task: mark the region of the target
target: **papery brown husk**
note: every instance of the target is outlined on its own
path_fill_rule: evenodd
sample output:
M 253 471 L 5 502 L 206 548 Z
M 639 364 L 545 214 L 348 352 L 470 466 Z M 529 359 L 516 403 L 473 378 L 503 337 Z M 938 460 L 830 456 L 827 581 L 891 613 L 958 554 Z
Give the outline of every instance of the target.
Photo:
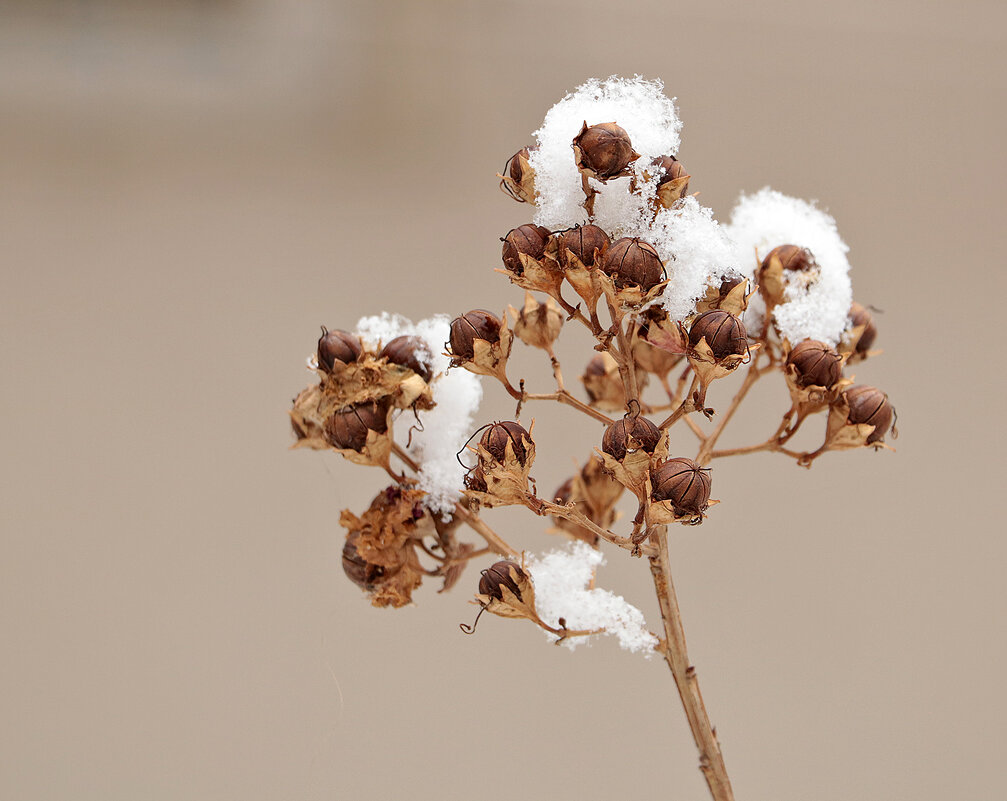
M 552 297 L 547 297 L 545 304 L 540 302 L 527 290 L 523 308 L 519 311 L 510 305 L 508 309 L 515 321 L 513 333 L 527 345 L 548 350 L 559 336 L 564 320 L 561 310 Z
M 465 495 L 478 504 L 489 508 L 508 505 L 524 504 L 529 491 L 528 477 L 535 457 L 535 444 L 530 435 L 522 440 L 525 450 L 524 464 L 517 458 L 512 440 L 508 440 L 505 445 L 504 460 L 498 461 L 481 443 L 475 448 L 468 448 L 476 453 L 479 459 L 478 466 L 480 474 L 486 485 L 486 490 L 466 489 Z
M 515 569 L 511 568 L 510 574 L 518 589 L 517 595 L 505 584 L 500 585 L 501 598 L 478 593 L 475 596 L 477 603 L 492 614 L 507 618 L 518 619 L 529 619 L 539 625 L 543 625 L 535 607 L 534 587 L 530 578 L 526 573 L 519 574 Z
M 624 489 L 622 485 L 616 481 L 604 469 L 600 460 L 591 457 L 581 470 L 570 479 L 570 495 L 567 503 L 573 505 L 575 509 L 601 528 L 610 529 L 618 516 L 615 506 Z M 557 515 L 552 515 L 556 527 L 549 531 L 584 541 L 596 547 L 598 543 L 598 537 L 594 532 L 567 518 Z
M 520 275 L 510 270 L 502 268 L 495 268 L 497 272 L 507 275 L 514 284 L 525 289 L 544 292 L 553 297 L 559 299 L 564 273 L 556 262 L 544 256 L 541 260 L 533 258 L 524 253 L 519 253 L 518 257 L 524 270 Z
M 745 279 L 731 289 L 726 295 L 722 295 L 719 286 L 708 286 L 706 293 L 696 304 L 697 315 L 710 310 L 717 309 L 725 311 L 736 317 L 740 317 L 747 310 L 750 299 L 758 289 L 748 290 L 749 281 Z
M 513 341 L 513 335 L 508 326 L 505 312 L 500 317 L 499 341 L 492 342 L 477 337 L 473 339 L 473 358 L 452 357 L 452 367 L 460 366 L 473 373 L 497 378 L 501 380 L 506 380 L 506 365 L 511 352 Z
M 389 398 L 393 406 L 400 409 L 413 407 L 420 410 L 432 409 L 434 404 L 430 387 L 424 379 L 408 367 L 389 362 L 366 352 L 358 361 L 350 364 L 336 364 L 331 372 L 321 374 L 321 385 L 326 398 L 321 406 L 332 411 L 349 406 Z

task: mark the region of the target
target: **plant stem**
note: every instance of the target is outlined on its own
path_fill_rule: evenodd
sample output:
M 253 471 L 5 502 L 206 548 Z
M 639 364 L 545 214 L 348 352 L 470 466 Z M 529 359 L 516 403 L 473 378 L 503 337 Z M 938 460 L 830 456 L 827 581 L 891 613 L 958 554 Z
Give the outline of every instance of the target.
M 667 531 L 667 526 L 657 526 L 651 534 L 657 546 L 657 553 L 649 557 L 651 571 L 664 625 L 664 638 L 658 646 L 673 675 L 695 743 L 700 753 L 700 767 L 714 801 L 733 801 L 734 795 L 714 728 L 711 723 L 701 694 L 695 669 L 689 662 L 681 616 L 670 570 Z
M 710 460 L 716 442 L 751 387 L 759 378 L 761 374 L 757 366 L 757 359 L 754 359 L 740 388 L 732 400 L 728 409 L 716 427 L 704 441 L 698 453 L 695 461 L 702 466 Z

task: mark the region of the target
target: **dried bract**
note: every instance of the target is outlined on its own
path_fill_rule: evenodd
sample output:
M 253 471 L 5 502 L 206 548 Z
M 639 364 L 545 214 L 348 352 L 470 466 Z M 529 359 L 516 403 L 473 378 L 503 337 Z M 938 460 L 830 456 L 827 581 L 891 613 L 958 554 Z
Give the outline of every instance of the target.
M 559 336 L 564 320 L 564 316 L 555 301 L 550 296 L 545 303 L 538 302 L 530 292 L 526 292 L 525 304 L 521 311 L 509 307 L 515 319 L 514 333 L 528 346 L 549 350 Z
M 620 376 L 617 361 L 609 354 L 605 352 L 597 354 L 591 358 L 581 378 L 590 401 L 591 405 L 606 411 L 620 411 L 626 408 L 626 397 L 624 385 Z

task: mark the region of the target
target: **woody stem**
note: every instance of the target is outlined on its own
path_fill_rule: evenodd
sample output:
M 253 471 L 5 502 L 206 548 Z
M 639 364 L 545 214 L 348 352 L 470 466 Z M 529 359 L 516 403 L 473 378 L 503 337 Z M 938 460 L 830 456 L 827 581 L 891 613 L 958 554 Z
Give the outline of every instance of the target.
M 652 538 L 657 547 L 657 553 L 649 558 L 652 575 L 664 625 L 664 638 L 658 646 L 673 675 L 693 737 L 700 754 L 700 767 L 714 801 L 734 801 L 733 792 L 715 731 L 710 721 L 700 690 L 695 668 L 690 665 L 680 611 L 670 570 L 667 531 L 666 525 L 653 528 Z
M 715 444 L 751 387 L 757 381 L 761 374 L 757 364 L 757 359 L 754 359 L 740 388 L 732 400 L 730 405 L 716 427 L 705 440 L 701 446 L 695 461 L 702 466 L 710 460 Z

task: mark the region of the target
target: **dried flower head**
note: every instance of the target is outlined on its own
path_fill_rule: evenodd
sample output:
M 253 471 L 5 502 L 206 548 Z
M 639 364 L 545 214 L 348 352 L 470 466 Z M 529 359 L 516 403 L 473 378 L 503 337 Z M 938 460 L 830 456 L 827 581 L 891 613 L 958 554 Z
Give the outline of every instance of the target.
M 697 347 L 701 340 L 705 340 L 715 358 L 719 360 L 734 356 L 745 355 L 749 346 L 746 328 L 740 319 L 725 311 L 718 309 L 713 309 L 697 316 L 690 327 L 689 340 L 693 348 Z
M 535 196 L 534 169 L 530 166 L 529 157 L 536 147 L 524 147 L 508 159 L 503 171 L 499 176 L 501 189 L 518 202 L 526 202 L 534 204 Z
M 613 278 L 617 287 L 622 287 L 631 284 L 648 291 L 662 281 L 664 266 L 655 248 L 650 244 L 635 237 L 626 237 L 617 240 L 610 245 L 601 264 L 601 269 Z
M 417 336 L 406 335 L 397 337 L 388 342 L 381 351 L 380 356 L 385 358 L 390 362 L 410 369 L 425 381 L 429 383 L 433 376 L 431 367 L 432 355 L 429 347 L 424 340 Z
M 661 431 L 650 421 L 641 415 L 633 416 L 628 415 L 608 426 L 602 437 L 602 450 L 617 460 L 623 460 L 629 451 L 642 450 L 648 453 L 653 453 L 661 437 Z
M 828 389 L 834 386 L 842 376 L 842 359 L 836 350 L 822 342 L 808 339 L 798 343 L 790 352 L 787 358 L 786 365 L 793 368 L 796 383 L 800 387 L 816 386 Z
M 317 361 L 320 368 L 327 372 L 332 371 L 336 363 L 347 364 L 354 362 L 359 358 L 362 349 L 359 338 L 348 332 L 338 329 L 331 331 L 322 326 L 322 335 L 317 342 Z
M 327 441 L 335 448 L 360 452 L 365 448 L 370 431 L 382 434 L 388 430 L 386 405 L 376 402 L 368 402 L 341 409 L 327 418 L 324 424 L 324 433 Z
M 652 500 L 657 501 L 668 501 L 679 514 L 699 516 L 709 506 L 711 483 L 709 468 L 702 468 L 689 458 L 677 457 L 665 461 L 652 472 Z
M 482 309 L 474 309 L 454 319 L 450 325 L 450 343 L 451 355 L 456 359 L 473 359 L 475 354 L 475 340 L 482 340 L 489 344 L 500 342 L 501 320 L 490 312 Z
M 511 272 L 519 276 L 524 273 L 525 267 L 521 255 L 537 261 L 543 257 L 546 245 L 551 232 L 547 229 L 532 223 L 528 223 L 511 230 L 503 237 L 502 258 L 505 267 Z
M 625 174 L 629 164 L 640 156 L 634 150 L 629 136 L 626 131 L 614 122 L 597 124 L 589 126 L 585 122 L 583 128 L 573 141 L 573 146 L 578 167 L 592 176 L 602 180 L 607 180 Z
M 866 385 L 855 385 L 843 393 L 849 408 L 847 420 L 850 425 L 872 425 L 874 429 L 867 438 L 866 444 L 872 444 L 884 441 L 884 437 L 891 426 L 894 416 L 894 410 L 886 394 L 876 388 Z
M 511 448 L 514 456 L 520 465 L 525 465 L 528 458 L 528 446 L 532 441 L 529 432 L 518 423 L 511 421 L 493 423 L 484 432 L 479 444 L 495 459 L 502 464 L 506 461 L 508 444 Z

